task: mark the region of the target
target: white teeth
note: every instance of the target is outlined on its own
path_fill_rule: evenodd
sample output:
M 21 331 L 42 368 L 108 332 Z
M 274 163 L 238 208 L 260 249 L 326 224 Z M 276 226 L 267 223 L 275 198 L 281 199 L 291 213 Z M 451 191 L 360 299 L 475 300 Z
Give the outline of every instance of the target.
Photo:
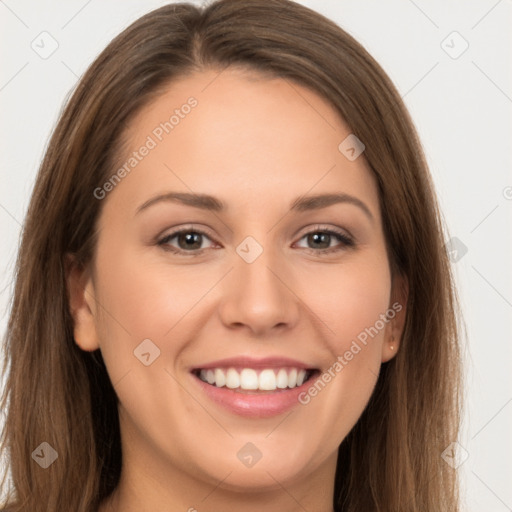
M 259 376 L 259 389 L 264 390 L 276 390 L 276 376 L 273 370 L 267 369 L 261 372 Z
M 209 370 L 206 371 L 206 381 L 210 384 L 214 384 L 216 379 L 215 380 L 215 375 L 214 371 L 209 369 Z
M 288 375 L 285 369 L 280 369 L 277 374 L 276 383 L 277 388 L 284 389 L 288 387 Z
M 241 389 L 254 390 L 258 389 L 259 383 L 258 375 L 255 370 L 244 368 L 240 374 L 240 385 Z
M 233 389 L 240 387 L 240 377 L 238 373 L 235 369 L 231 368 L 227 370 L 226 377 L 226 387 Z
M 258 371 L 251 368 L 244 368 L 239 372 L 233 368 L 228 368 L 227 371 L 221 368 L 214 368 L 200 371 L 199 376 L 201 380 L 217 387 L 226 387 L 231 389 L 258 390 L 273 391 L 277 389 L 294 388 L 301 385 L 305 382 L 308 372 L 304 369 L 291 368 L 269 369 L 265 369 Z
M 214 372 L 215 381 L 211 384 L 214 384 L 219 387 L 223 387 L 226 383 L 226 378 L 223 370 L 216 368 Z
M 292 369 L 288 375 L 288 387 L 291 388 L 295 387 L 297 384 L 297 371 L 294 367 L 294 369 Z

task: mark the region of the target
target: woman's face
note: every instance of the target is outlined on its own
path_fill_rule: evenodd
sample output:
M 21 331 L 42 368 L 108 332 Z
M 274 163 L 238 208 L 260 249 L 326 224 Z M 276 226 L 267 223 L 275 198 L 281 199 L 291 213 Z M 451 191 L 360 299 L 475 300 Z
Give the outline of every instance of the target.
M 282 79 L 271 80 L 231 69 L 193 74 L 175 83 L 135 118 L 128 128 L 126 154 L 120 155 L 117 169 L 126 166 L 90 200 L 102 202 L 97 250 L 89 272 L 81 275 L 84 301 L 74 298 L 75 338 L 83 350 L 100 349 L 119 400 L 124 469 L 164 483 L 173 474 L 233 489 L 262 489 L 332 479 L 339 445 L 362 414 L 377 381 L 380 365 L 395 354 L 399 335 L 397 299 L 392 287 L 376 184 L 367 164 L 350 138 L 338 149 L 351 132 L 331 106 L 314 92 Z

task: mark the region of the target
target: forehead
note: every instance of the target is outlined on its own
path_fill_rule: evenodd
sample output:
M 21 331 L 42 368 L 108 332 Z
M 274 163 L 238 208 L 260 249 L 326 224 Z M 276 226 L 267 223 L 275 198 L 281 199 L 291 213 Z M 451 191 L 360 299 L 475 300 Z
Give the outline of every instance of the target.
M 133 118 L 125 133 L 125 153 L 118 159 L 118 165 L 124 165 L 141 147 L 150 147 L 130 170 L 129 175 L 116 189 L 113 195 L 123 195 L 136 202 L 167 189 L 205 193 L 225 199 L 227 206 L 244 191 L 243 199 L 247 202 L 273 198 L 287 204 L 299 195 L 335 191 L 359 195 L 366 202 L 377 204 L 378 198 L 373 176 L 363 156 L 351 162 L 338 147 L 350 134 L 350 128 L 327 100 L 310 90 L 286 79 L 269 77 L 235 68 L 222 70 L 207 70 L 186 76 L 173 83 Z

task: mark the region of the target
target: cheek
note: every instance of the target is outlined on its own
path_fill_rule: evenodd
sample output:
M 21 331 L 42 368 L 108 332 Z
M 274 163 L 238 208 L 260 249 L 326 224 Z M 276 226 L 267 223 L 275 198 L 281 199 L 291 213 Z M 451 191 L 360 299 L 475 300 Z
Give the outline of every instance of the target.
M 375 387 L 381 363 L 382 346 L 388 322 L 382 320 L 389 308 L 391 279 L 386 258 L 368 258 L 367 262 L 359 260 L 357 265 L 340 265 L 335 272 L 331 268 L 317 273 L 314 287 L 309 287 L 308 305 L 321 321 L 322 330 L 327 333 L 324 340 L 331 358 L 326 362 L 321 377 L 301 396 L 301 402 L 310 412 L 318 429 L 332 434 L 332 449 L 345 437 L 361 415 Z
M 389 307 L 391 284 L 391 278 L 386 258 L 381 258 L 371 257 L 354 259 L 338 265 L 328 265 L 315 271 L 314 276 L 303 272 L 297 274 L 296 279 L 301 285 L 300 297 L 307 297 L 307 304 L 323 324 L 325 328 L 326 338 L 333 353 L 340 354 L 349 349 L 352 341 L 358 339 L 363 342 L 370 329 L 373 334 L 372 339 L 381 339 L 384 331 L 385 326 L 380 319 L 381 315 L 385 314 Z M 372 329 L 377 324 L 378 334 Z
M 99 328 L 102 354 L 111 361 L 113 370 L 129 367 L 137 362 L 134 358 L 134 352 L 143 340 L 150 339 L 157 347 L 163 357 L 168 363 L 174 361 L 191 338 L 200 323 L 193 320 L 206 306 L 205 294 L 218 280 L 218 275 L 225 273 L 224 269 L 214 269 L 208 265 L 166 265 L 165 256 L 154 258 L 156 248 L 148 247 L 142 250 L 119 245 L 119 241 L 112 237 L 98 250 L 97 261 L 98 301 L 101 305 Z
M 134 340 L 139 336 L 149 337 L 149 334 L 159 338 L 186 312 L 188 304 L 193 297 L 196 286 L 194 274 L 172 269 L 161 264 L 156 266 L 151 260 L 129 246 L 118 250 L 115 243 L 106 243 L 98 253 L 97 265 L 98 271 L 99 294 L 105 307 L 111 315 L 106 322 L 111 323 L 115 320 L 131 334 Z M 185 284 L 188 284 L 189 295 L 184 295 Z M 148 252 L 156 249 L 147 247 Z

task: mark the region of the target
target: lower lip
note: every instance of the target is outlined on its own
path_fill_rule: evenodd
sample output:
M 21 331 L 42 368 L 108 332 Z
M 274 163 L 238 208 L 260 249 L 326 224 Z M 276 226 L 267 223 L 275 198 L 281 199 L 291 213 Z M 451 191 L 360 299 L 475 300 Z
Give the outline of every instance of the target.
M 296 405 L 299 405 L 299 394 L 309 388 L 318 375 L 314 375 L 300 386 L 293 388 L 275 391 L 270 393 L 252 394 L 241 393 L 225 387 L 221 388 L 207 383 L 203 381 L 196 375 L 192 374 L 193 379 L 197 382 L 199 386 L 210 399 L 231 412 L 241 416 L 256 418 L 263 418 L 275 416 L 284 413 Z

